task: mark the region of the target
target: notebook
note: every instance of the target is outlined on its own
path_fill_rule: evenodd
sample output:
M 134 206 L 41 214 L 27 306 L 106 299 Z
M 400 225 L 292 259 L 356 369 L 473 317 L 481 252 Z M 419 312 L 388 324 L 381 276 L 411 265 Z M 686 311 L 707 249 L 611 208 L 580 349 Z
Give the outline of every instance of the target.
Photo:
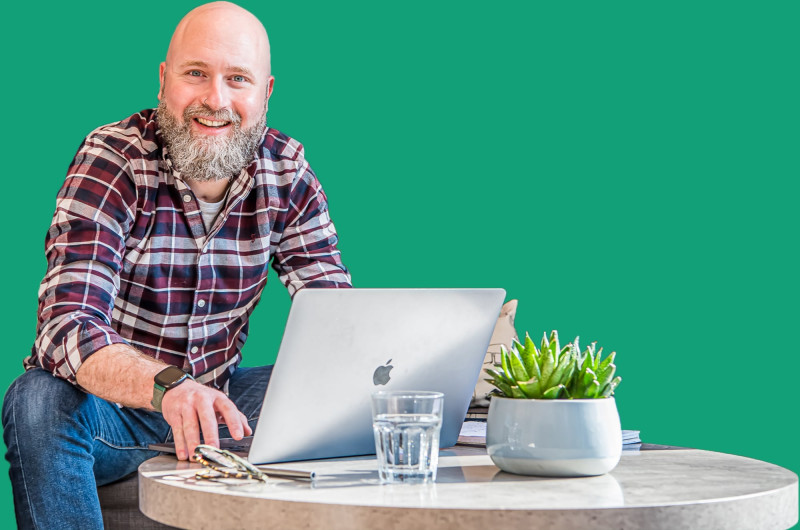
M 371 393 L 381 390 L 421 390 L 441 392 L 445 395 L 440 447 L 449 447 L 456 443 L 505 294 L 504 289 L 304 289 L 295 295 L 258 422 L 248 450 L 242 441 L 221 441 L 221 445 L 246 453 L 251 463 L 260 464 L 374 454 L 375 448 L 372 428 Z M 162 451 L 168 450 L 162 443 L 150 447 Z

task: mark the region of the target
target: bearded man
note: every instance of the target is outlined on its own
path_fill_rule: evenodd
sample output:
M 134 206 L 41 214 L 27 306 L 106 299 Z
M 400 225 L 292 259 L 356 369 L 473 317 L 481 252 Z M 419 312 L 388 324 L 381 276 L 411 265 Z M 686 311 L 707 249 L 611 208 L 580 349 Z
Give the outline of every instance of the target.
M 3 423 L 18 525 L 24 528 L 102 528 L 102 520 L 96 488 L 135 471 L 141 462 L 156 455 L 147 445 L 174 439 L 178 458 L 187 459 L 203 436 L 206 444 L 217 445 L 221 435 L 238 439 L 252 433 L 272 367 L 239 368 L 250 316 L 266 283 L 269 261 L 291 294 L 308 287 L 350 287 L 350 277 L 341 260 L 326 198 L 298 142 L 266 126 L 267 105 L 273 88 L 267 32 L 253 15 L 232 3 L 216 2 L 192 10 L 177 26 L 160 72 L 159 106 L 93 131 L 80 147 L 58 196 L 55 214 L 46 239 L 47 272 L 39 291 L 38 335 L 30 356 L 24 360 L 25 372 L 8 389 L 3 406 Z

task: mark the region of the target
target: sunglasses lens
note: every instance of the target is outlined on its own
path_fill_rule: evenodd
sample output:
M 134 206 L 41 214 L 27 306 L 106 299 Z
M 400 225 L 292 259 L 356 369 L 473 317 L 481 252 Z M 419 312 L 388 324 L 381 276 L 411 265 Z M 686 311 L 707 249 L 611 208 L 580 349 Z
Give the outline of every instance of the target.
M 247 461 L 228 451 L 216 448 L 212 446 L 201 444 L 196 447 L 195 454 L 202 459 L 201 463 L 206 466 L 226 475 L 235 474 L 237 475 L 242 474 L 245 476 L 238 478 L 254 478 L 262 481 L 266 479 L 266 475 Z M 221 469 L 216 468 L 220 465 Z
M 235 460 L 226 455 L 215 448 L 211 446 L 202 445 L 198 445 L 195 452 L 204 458 L 221 466 L 229 468 L 238 468 L 240 467 Z

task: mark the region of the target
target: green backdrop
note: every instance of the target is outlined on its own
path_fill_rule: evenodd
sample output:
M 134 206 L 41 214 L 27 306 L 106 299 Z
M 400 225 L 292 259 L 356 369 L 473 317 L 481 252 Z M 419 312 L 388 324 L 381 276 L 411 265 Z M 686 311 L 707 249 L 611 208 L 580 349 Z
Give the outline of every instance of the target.
M 798 147 L 800 139 L 798 2 L 436 2 L 242 2 L 264 21 L 270 33 L 276 82 L 268 123 L 305 143 L 309 159 L 327 191 L 344 258 L 358 287 L 501 287 L 520 301 L 516 329 L 537 336 L 556 327 L 565 341 L 576 335 L 617 352 L 618 371 L 624 380 L 616 394 L 624 429 L 640 429 L 645 442 L 682 445 L 749 456 L 799 471 L 797 394 L 798 324 Z M 82 138 L 94 128 L 156 104 L 157 72 L 174 26 L 194 2 L 145 0 L 140 2 L 18 3 L 5 8 L 3 99 L 6 233 L 1 267 L 5 283 L 3 389 L 22 371 L 21 362 L 34 340 L 38 285 L 44 273 L 43 240 L 64 173 Z M 276 352 L 290 303 L 284 288 L 273 278 L 255 315 L 245 364 L 270 363 Z M 6 462 L 1 463 L 0 511 L 13 512 Z

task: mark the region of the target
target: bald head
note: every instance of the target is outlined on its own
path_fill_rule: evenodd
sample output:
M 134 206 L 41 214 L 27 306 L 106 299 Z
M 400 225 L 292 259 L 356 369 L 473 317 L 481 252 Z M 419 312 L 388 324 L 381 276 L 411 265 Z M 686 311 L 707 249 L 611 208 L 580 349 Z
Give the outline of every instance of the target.
M 250 12 L 230 2 L 219 1 L 202 5 L 189 12 L 179 23 L 170 41 L 166 61 L 168 65 L 181 59 L 195 51 L 199 52 L 204 47 L 217 46 L 235 56 L 249 52 L 256 64 L 262 67 L 264 76 L 270 76 L 270 49 L 267 33 L 262 23 Z

